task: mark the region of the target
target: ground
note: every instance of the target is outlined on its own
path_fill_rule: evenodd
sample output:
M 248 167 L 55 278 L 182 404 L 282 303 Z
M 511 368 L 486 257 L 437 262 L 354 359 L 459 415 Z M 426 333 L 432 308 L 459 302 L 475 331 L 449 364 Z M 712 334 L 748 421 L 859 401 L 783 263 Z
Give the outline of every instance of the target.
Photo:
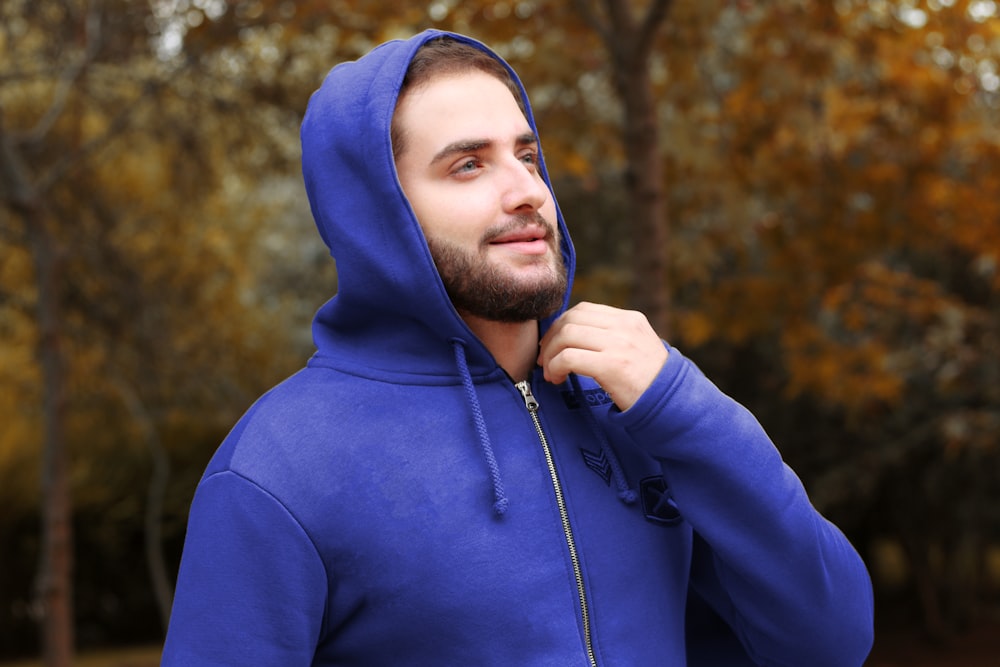
M 989 624 L 979 627 L 962 634 L 954 640 L 945 644 L 933 644 L 901 629 L 890 632 L 876 633 L 875 649 L 864 667 L 996 667 L 1000 662 L 1000 625 Z
M 1000 662 L 1000 624 L 977 628 L 962 635 L 948 645 L 933 645 L 915 637 L 914 633 L 901 629 L 877 634 L 875 649 L 864 667 L 996 667 Z M 81 654 L 74 667 L 159 667 L 160 648 L 154 646 Z M 38 659 L 12 662 L 0 662 L 0 667 L 42 667 Z

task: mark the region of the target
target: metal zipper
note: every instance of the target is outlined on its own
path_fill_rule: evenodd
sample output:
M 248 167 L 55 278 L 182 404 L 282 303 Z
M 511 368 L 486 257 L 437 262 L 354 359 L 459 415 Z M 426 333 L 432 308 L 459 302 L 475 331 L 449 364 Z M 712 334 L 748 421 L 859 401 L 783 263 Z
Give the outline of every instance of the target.
M 573 568 L 582 619 L 585 647 L 591 667 L 598 667 L 592 639 L 590 611 L 581 567 L 561 483 L 557 472 L 549 443 L 543 430 L 538 416 L 539 404 L 533 395 L 530 385 L 527 381 L 521 381 L 514 384 L 522 396 L 535 428 L 543 450 L 555 495 L 563 529 Z

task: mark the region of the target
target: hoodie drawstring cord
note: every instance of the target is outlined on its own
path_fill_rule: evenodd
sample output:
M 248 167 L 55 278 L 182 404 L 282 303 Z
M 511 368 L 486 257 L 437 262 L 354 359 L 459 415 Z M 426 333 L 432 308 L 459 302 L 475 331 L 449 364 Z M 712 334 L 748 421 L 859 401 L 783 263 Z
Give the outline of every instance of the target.
M 630 487 L 615 450 L 608 440 L 606 435 L 589 409 L 577 376 L 571 373 L 569 377 L 575 397 L 580 405 L 580 409 L 584 414 L 590 428 L 600 444 L 601 449 L 611 469 L 618 492 L 618 497 L 626 504 L 634 503 L 637 498 L 636 492 Z
M 474 424 L 479 438 L 480 445 L 488 466 L 492 482 L 494 497 L 493 511 L 500 517 L 506 512 L 509 505 L 509 500 L 505 494 L 502 480 L 480 404 L 467 363 L 464 341 L 456 338 L 452 340 L 456 361 L 473 415 Z
M 465 352 L 465 342 L 457 338 L 452 340 L 456 362 L 471 410 L 481 449 L 488 466 L 493 488 L 494 499 L 493 510 L 499 516 L 504 515 L 509 505 L 509 500 L 505 493 L 502 480 L 476 390 L 469 370 Z M 628 505 L 637 501 L 637 494 L 630 486 L 614 447 L 609 442 L 605 433 L 589 410 L 578 379 L 575 374 L 570 374 L 571 387 L 590 429 L 599 442 L 602 451 L 610 467 L 618 492 L 618 498 Z

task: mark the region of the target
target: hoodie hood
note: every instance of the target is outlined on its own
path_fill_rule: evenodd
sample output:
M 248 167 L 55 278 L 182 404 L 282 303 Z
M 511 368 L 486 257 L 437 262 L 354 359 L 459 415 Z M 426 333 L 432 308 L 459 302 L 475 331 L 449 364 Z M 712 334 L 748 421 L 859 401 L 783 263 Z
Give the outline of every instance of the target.
M 310 365 L 332 365 L 366 375 L 373 371 L 403 375 L 455 377 L 454 343 L 464 346 L 470 373 L 481 376 L 497 371 L 496 362 L 455 310 L 436 268 L 421 229 L 398 180 L 389 133 L 399 91 L 412 57 L 425 42 L 445 35 L 483 50 L 505 65 L 522 91 L 530 127 L 538 134 L 524 88 L 510 66 L 480 42 L 458 34 L 429 30 L 408 39 L 384 43 L 358 60 L 336 65 L 310 100 L 301 129 L 303 176 L 312 212 L 320 234 L 338 265 L 338 293 L 317 312 L 312 333 L 318 350 Z M 567 307 L 576 259 L 566 226 L 556 203 L 562 254 L 570 280 L 559 312 L 539 324 L 542 331 Z M 538 167 L 556 202 L 542 154 Z

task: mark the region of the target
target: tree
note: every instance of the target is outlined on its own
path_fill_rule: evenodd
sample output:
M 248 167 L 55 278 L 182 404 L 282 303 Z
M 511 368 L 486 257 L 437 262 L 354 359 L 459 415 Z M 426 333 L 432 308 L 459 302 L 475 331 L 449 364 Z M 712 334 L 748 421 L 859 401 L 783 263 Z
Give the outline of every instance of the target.
M 1000 422 L 997 297 L 1000 144 L 992 128 L 1000 82 L 988 3 L 927 4 L 800 0 L 681 2 L 440 2 L 424 6 L 337 0 L 158 3 L 7 0 L 0 9 L 0 413 L 12 416 L 0 431 L 0 526 L 28 536 L 3 553 L 0 594 L 38 549 L 23 527 L 39 498 L 40 443 L 62 441 L 66 468 L 73 499 L 78 636 L 91 643 L 118 639 L 101 632 L 114 627 L 135 638 L 157 635 L 164 616 L 190 494 L 211 450 L 252 398 L 299 365 L 310 350 L 308 320 L 315 307 L 335 290 L 334 268 L 318 245 L 299 181 L 297 128 L 308 97 L 334 63 L 359 56 L 382 40 L 436 27 L 463 31 L 490 44 L 516 68 L 528 87 L 552 176 L 579 253 L 575 296 L 635 307 L 634 285 L 669 289 L 670 338 L 757 413 L 805 481 L 816 504 L 846 528 L 865 553 L 885 539 L 904 548 L 913 574 L 900 598 L 938 635 L 950 634 L 982 604 L 980 568 L 1000 504 L 993 483 L 1000 464 L 994 435 Z M 628 231 L 642 208 L 660 212 L 670 241 Z M 150 580 L 124 579 L 140 548 L 150 564 Z M 638 268 L 640 252 L 662 262 L 661 269 Z M 0 621 L 0 646 L 20 627 Z M 0 613 L 29 608 L 18 594 Z M 118 599 L 120 611 L 105 611 L 95 599 Z
M 958 2 L 926 10 L 902 3 L 774 1 L 743 10 L 727 9 L 724 20 L 735 38 L 713 56 L 714 137 L 709 143 L 717 157 L 700 169 L 699 179 L 714 183 L 717 202 L 740 202 L 712 220 L 708 237 L 722 261 L 687 281 L 680 329 L 691 340 L 716 341 L 762 363 L 749 365 L 760 377 L 733 378 L 734 383 L 769 387 L 808 409 L 857 444 L 849 447 L 801 423 L 799 452 L 816 502 L 824 510 L 867 519 L 871 533 L 904 546 L 913 572 L 912 591 L 928 633 L 944 638 L 975 616 L 990 512 L 1000 499 L 986 490 L 999 462 L 994 435 L 998 417 L 994 347 L 1000 327 L 997 317 L 995 170 L 999 147 L 989 119 L 997 102 L 996 58 L 982 4 Z
M 669 336 L 671 311 L 666 254 L 671 242 L 669 215 L 666 204 L 663 160 L 657 111 L 650 71 L 650 60 L 656 44 L 656 37 L 673 4 L 673 0 L 652 0 L 638 19 L 629 3 L 610 0 L 601 3 L 603 13 L 589 0 L 575 0 L 575 4 L 590 26 L 600 37 L 608 53 L 615 88 L 623 106 L 622 133 L 627 165 L 626 189 L 633 208 L 630 225 L 640 279 L 645 288 L 637 289 L 637 305 L 661 336 Z
M 45 509 L 42 527 L 43 547 L 38 580 L 38 595 L 44 621 L 46 665 L 71 665 L 73 641 L 72 612 L 72 539 L 65 434 L 66 383 L 62 324 L 58 293 L 64 250 L 55 238 L 52 217 L 45 200 L 50 183 L 59 176 L 51 172 L 35 176 L 22 153 L 24 145 L 42 141 L 64 111 L 70 88 L 94 55 L 98 20 L 95 14 L 88 14 L 83 47 L 55 75 L 55 87 L 48 107 L 35 125 L 22 136 L 13 136 L 0 119 L 0 191 L 7 208 L 21 218 L 27 243 L 34 261 L 37 285 L 38 356 L 43 370 L 44 400 L 44 450 L 42 478 Z M 12 42 L 13 33 L 9 28 L 5 37 Z
M 147 560 L 166 623 L 170 585 L 158 535 L 169 460 L 163 435 L 175 428 L 180 405 L 214 434 L 260 389 L 255 373 L 270 377 L 289 366 L 289 357 L 273 353 L 275 336 L 245 324 L 299 306 L 298 302 L 268 304 L 250 317 L 252 303 L 242 296 L 252 279 L 245 263 L 261 256 L 243 229 L 224 239 L 209 215 L 236 210 L 245 192 L 218 195 L 224 177 L 250 173 L 259 159 L 289 165 L 288 136 L 266 125 L 282 111 L 272 103 L 272 116 L 244 124 L 231 122 L 236 105 L 224 66 L 224 48 L 201 59 L 172 57 L 156 21 L 169 18 L 129 2 L 13 2 L 2 5 L 5 55 L 0 64 L 0 204 L 4 211 L 0 241 L 12 254 L 24 247 L 34 259 L 34 274 L 6 275 L 1 291 L 14 310 L 35 307 L 35 329 L 1 330 L 2 335 L 34 338 L 42 370 L 38 378 L 44 400 L 43 530 L 38 595 L 47 665 L 70 664 L 74 644 L 71 518 L 89 510 L 91 490 L 77 496 L 78 510 L 72 510 L 70 476 L 84 485 L 101 451 L 92 445 L 107 440 L 109 456 L 121 456 L 133 435 L 126 426 L 100 438 L 100 415 L 123 413 L 149 447 L 152 475 L 146 507 Z M 218 326 L 209 345 L 195 333 L 192 317 Z M 251 147 L 267 154 L 251 156 L 247 136 L 268 136 L 271 143 L 258 138 Z M 14 433 L 4 432 L 5 446 L 32 444 L 12 442 Z M 212 383 L 192 368 L 211 368 Z M 240 366 L 249 358 L 257 362 L 253 370 Z M 258 332 L 243 338 L 244 329 Z

